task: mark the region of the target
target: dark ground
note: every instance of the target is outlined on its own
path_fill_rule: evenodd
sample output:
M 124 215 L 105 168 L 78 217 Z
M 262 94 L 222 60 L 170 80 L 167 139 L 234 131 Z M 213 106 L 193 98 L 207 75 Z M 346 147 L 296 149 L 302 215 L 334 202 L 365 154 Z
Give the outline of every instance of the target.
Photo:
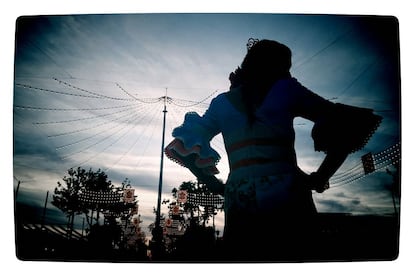
M 399 244 L 399 224 L 396 216 L 356 216 L 344 214 L 319 214 L 319 227 L 311 255 L 301 259 L 294 258 L 282 261 L 289 262 L 373 261 L 391 261 L 398 258 Z M 98 242 L 94 243 L 81 238 L 77 235 L 70 239 L 47 230 L 43 230 L 39 227 L 35 229 L 21 223 L 16 223 L 16 255 L 18 259 L 25 261 L 55 261 L 118 262 L 152 262 L 146 256 L 147 248 L 142 246 L 140 250 L 115 250 L 110 247 Z M 221 252 L 221 241 L 212 239 L 206 232 L 201 231 L 185 238 L 182 242 L 177 243 L 177 250 L 159 260 L 152 261 L 171 262 L 227 262 L 219 257 Z

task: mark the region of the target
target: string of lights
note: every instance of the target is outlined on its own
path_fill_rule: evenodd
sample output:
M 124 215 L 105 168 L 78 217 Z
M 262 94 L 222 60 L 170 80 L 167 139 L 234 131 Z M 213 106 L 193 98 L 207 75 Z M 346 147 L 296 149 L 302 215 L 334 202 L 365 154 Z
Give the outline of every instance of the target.
M 25 109 L 41 111 L 64 112 L 81 112 L 104 111 L 112 111 L 94 115 L 68 119 L 38 122 L 32 124 L 39 125 L 68 124 L 90 121 L 90 124 L 85 127 L 48 135 L 47 138 L 55 138 L 72 135 L 85 132 L 89 135 L 61 145 L 55 148 L 60 151 L 96 138 L 101 138 L 86 146 L 81 149 L 62 156 L 62 159 L 67 159 L 77 154 L 82 153 L 108 140 L 129 127 L 130 131 L 147 117 L 148 112 L 156 110 L 146 104 L 160 103 L 163 102 L 170 104 L 171 117 L 178 126 L 181 120 L 177 119 L 187 112 L 195 108 L 202 112 L 208 107 L 207 101 L 217 93 L 217 89 L 206 97 L 198 101 L 188 100 L 164 96 L 153 98 L 139 98 L 125 89 L 121 84 L 116 82 L 116 87 L 128 96 L 128 98 L 112 97 L 85 89 L 71 83 L 55 78 L 51 78 L 58 83 L 72 90 L 78 91 L 85 94 L 76 93 L 43 88 L 26 84 L 16 83 L 16 86 L 37 91 L 48 93 L 53 93 L 59 95 L 89 98 L 95 100 L 99 100 L 132 101 L 132 104 L 124 105 L 112 105 L 106 106 L 99 104 L 90 107 L 68 108 L 43 107 L 17 104 L 13 107 L 20 109 Z M 335 175 L 331 180 L 331 187 L 336 187 L 357 181 L 366 176 L 362 164 L 357 164 L 347 170 Z M 375 164 L 375 170 L 380 170 L 398 162 L 400 158 L 399 151 L 399 145 L 395 145 L 372 156 Z M 140 137 L 137 137 L 131 145 L 120 156 L 113 165 L 107 167 L 113 167 L 129 154 L 138 144 Z M 96 156 L 114 145 L 129 132 L 126 132 L 103 149 L 97 149 Z M 155 133 L 154 119 L 154 115 L 150 119 L 143 123 L 143 126 L 153 125 L 150 138 Z M 220 146 L 222 142 L 212 141 L 221 151 L 225 151 L 224 147 Z M 144 151 L 149 146 L 149 138 L 144 148 Z M 370 68 L 372 64 L 365 68 L 361 74 Z M 99 130 L 98 132 L 88 133 L 94 129 Z M 114 123 L 119 124 L 114 127 L 108 127 Z M 92 157 L 81 163 L 83 164 L 93 158 Z M 91 122 L 94 120 L 103 120 L 100 122 Z M 357 77 L 348 88 L 359 78 Z M 101 136 L 107 132 L 107 136 Z
M 153 98 L 138 98 L 136 97 L 132 94 L 127 91 L 118 83 L 116 83 L 116 85 L 121 91 L 125 93 L 130 97 L 133 99 L 142 103 L 157 103 L 163 100 L 163 97 Z
M 121 110 L 120 110 L 113 112 L 108 113 L 100 114 L 93 116 L 79 118 L 73 119 L 55 121 L 37 122 L 32 123 L 35 125 L 43 125 L 60 124 L 64 124 L 76 122 L 83 121 L 98 119 L 106 117 L 115 115 L 128 111 L 133 111 L 135 107 L 128 107 L 128 108 Z
M 87 131 L 115 122 L 119 121 L 119 120 L 124 118 L 128 118 L 129 119 L 119 122 L 120 124 L 130 121 L 131 117 L 136 117 L 136 114 L 131 114 L 129 113 L 122 116 L 115 118 L 114 119 L 105 121 L 101 123 L 95 124 L 92 126 L 85 128 L 78 129 L 66 132 L 58 133 L 59 134 L 48 135 L 48 138 L 52 138 L 62 136 L 69 135 L 81 132 Z
M 376 170 L 379 170 L 387 167 L 391 165 L 394 165 L 400 162 L 401 156 L 400 143 L 398 143 L 388 148 L 383 151 L 373 155 L 373 160 Z
M 216 90 L 203 99 L 199 101 L 194 101 L 179 99 L 176 98 L 172 99 L 171 103 L 177 106 L 182 107 L 186 107 L 186 108 L 195 106 L 200 105 L 205 103 L 207 105 L 206 101 L 214 96 L 218 91 Z
M 20 105 L 14 105 L 14 108 L 23 109 L 33 110 L 44 111 L 61 111 L 66 112 L 79 111 L 81 112 L 86 111 L 90 111 L 107 110 L 118 109 L 128 107 L 136 106 L 136 104 L 129 104 L 131 105 L 111 106 L 105 107 L 85 108 L 55 108 L 43 107 L 39 107 Z
M 62 84 L 70 88 L 83 92 L 93 95 L 99 98 L 112 100 L 127 101 L 133 101 L 133 99 L 128 99 L 115 97 L 111 97 L 106 95 L 90 91 L 91 90 L 84 89 L 76 86 L 65 81 L 55 78 L 51 78 L 56 81 L 60 84 Z
M 361 157 L 361 164 L 357 165 L 358 171 L 354 172 L 343 178 L 332 178 L 331 184 L 331 188 L 342 186 L 359 180 L 371 174 L 382 170 L 392 165 L 397 165 L 401 160 L 401 146 L 399 142 L 394 145 L 380 152 L 373 154 L 369 153 Z
M 90 95 L 78 94 L 60 91 L 49 89 L 37 87 L 31 85 L 19 83 L 15 83 L 16 86 L 21 87 L 25 89 L 29 89 L 34 91 L 41 92 L 51 93 L 69 96 L 79 97 L 88 98 L 92 98 L 99 99 L 103 98 L 103 97 L 96 95 Z
M 331 179 L 333 181 L 340 181 L 351 176 L 352 175 L 360 173 L 363 169 L 361 162 L 359 162 L 351 168 L 346 170 L 343 172 L 335 174 Z

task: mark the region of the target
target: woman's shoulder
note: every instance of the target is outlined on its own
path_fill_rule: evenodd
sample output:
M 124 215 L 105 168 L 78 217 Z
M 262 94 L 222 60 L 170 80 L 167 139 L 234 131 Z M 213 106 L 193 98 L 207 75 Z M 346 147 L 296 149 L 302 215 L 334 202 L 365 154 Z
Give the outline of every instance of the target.
M 216 95 L 216 96 L 212 98 L 209 104 L 209 107 L 210 109 L 216 105 L 219 105 L 224 104 L 222 103 L 226 101 L 226 94 L 230 92 L 228 91 L 224 91 L 226 92 L 221 92 Z
M 305 88 L 303 86 L 296 78 L 292 77 L 286 77 L 288 78 L 283 78 L 276 81 L 273 85 L 270 91 L 284 91 L 289 90 L 289 92 L 300 91 L 301 88 Z
M 237 93 L 238 95 L 238 88 L 234 88 L 220 93 L 216 96 L 216 97 L 212 99 L 212 103 L 221 103 L 227 101 L 230 96 L 232 97 L 236 96 Z
M 245 111 L 244 105 L 242 99 L 241 92 L 241 88 L 239 87 L 235 87 L 237 88 L 233 88 L 227 92 L 222 94 L 222 101 L 230 104 L 238 111 L 242 113 L 246 112 Z

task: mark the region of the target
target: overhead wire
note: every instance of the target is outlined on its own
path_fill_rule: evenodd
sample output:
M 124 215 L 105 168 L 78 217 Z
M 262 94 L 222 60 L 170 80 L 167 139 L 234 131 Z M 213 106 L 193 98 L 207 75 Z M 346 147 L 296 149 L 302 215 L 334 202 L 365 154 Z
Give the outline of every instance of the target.
M 378 61 L 378 59 L 374 58 L 374 60 L 366 65 L 354 79 L 340 92 L 336 96 L 336 98 L 339 98 L 344 96 L 347 91 L 356 83 L 360 80 L 362 76 L 372 68 Z
M 137 135 L 136 139 L 134 141 L 128 149 L 109 167 L 109 166 L 104 170 L 107 171 L 108 171 L 119 163 L 127 154 L 131 152 L 133 148 L 137 145 L 138 141 L 140 141 L 147 128 L 151 125 L 153 120 L 156 115 L 157 109 L 152 109 L 153 114 L 149 116 L 150 118 L 148 122 L 145 125 L 144 129 L 142 130 L 140 135 Z M 139 123 L 135 123 L 135 127 L 137 127 Z M 149 142 L 152 137 L 151 136 L 148 140 L 148 142 Z
M 373 154 L 374 171 L 370 173 L 366 173 L 363 169 L 362 162 L 361 160 L 361 166 L 357 167 L 361 170 L 358 172 L 350 173 L 347 177 L 339 179 L 333 179 L 331 188 L 339 187 L 356 181 L 361 179 L 371 174 L 382 170 L 392 165 L 395 165 L 399 163 L 401 159 L 400 148 L 400 143 L 397 143 L 387 148 L 380 152 Z
M 130 101 L 137 101 L 143 103 L 156 103 L 162 100 L 162 98 L 161 97 L 153 98 L 139 98 L 126 91 L 119 83 L 115 82 L 115 84 L 119 89 L 130 97 L 131 98 L 121 98 L 108 96 L 100 93 L 93 92 L 89 90 L 81 88 L 70 83 L 56 78 L 52 78 L 61 84 L 65 85 L 73 89 L 74 89 L 102 98 L 111 100 Z
M 60 84 L 62 84 L 73 89 L 87 93 L 95 96 L 100 98 L 112 100 L 130 101 L 136 99 L 129 99 L 114 97 L 108 96 L 103 94 L 90 91 L 86 89 L 81 88 L 65 81 L 56 78 L 52 78 Z
M 22 43 L 22 42 L 24 43 L 33 45 L 37 50 L 45 56 L 63 72 L 70 78 L 73 78 L 73 76 L 65 69 L 50 55 L 44 50 L 40 47 L 39 47 L 35 41 L 30 41 L 27 39 L 23 40 L 18 42 Z
M 159 120 L 161 120 L 161 116 L 162 116 L 161 112 L 159 112 L 152 116 L 150 121 L 147 125 L 147 126 L 151 126 L 151 131 L 146 142 L 146 143 L 143 148 L 144 148 L 143 152 L 142 152 L 140 157 L 138 157 L 138 161 L 136 163 L 134 167 L 137 168 L 140 166 L 143 159 L 149 147 L 148 147 L 150 142 L 152 141 L 155 131 L 158 127 L 155 123 L 153 123 L 155 118 L 158 113 L 159 117 Z M 153 109 L 154 111 L 158 111 L 157 109 Z
M 345 180 L 358 174 L 363 173 L 363 169 L 362 164 L 359 164 L 359 165 L 352 168 L 338 175 L 334 175 L 331 179 L 332 184 L 333 183 L 336 182 L 341 182 Z
M 138 105 L 135 102 L 134 104 L 117 106 L 102 107 L 90 108 L 56 108 L 42 107 L 38 107 L 22 105 L 13 105 L 15 108 L 42 111 L 63 111 L 65 112 L 70 111 L 81 111 L 79 112 L 86 111 L 109 110 L 116 109 L 134 106 Z
M 26 89 L 30 89 L 35 91 L 47 93 L 51 93 L 69 96 L 79 97 L 88 98 L 95 98 L 95 99 L 99 98 L 103 98 L 103 97 L 95 95 L 90 95 L 78 94 L 60 91 L 50 89 L 42 88 L 26 84 L 20 83 L 15 83 L 16 86 L 21 87 Z
M 87 162 L 88 162 L 99 155 L 104 152 L 111 147 L 117 143 L 123 138 L 133 129 L 136 127 L 136 124 L 144 119 L 144 117 L 143 115 L 140 119 L 140 121 L 134 121 L 135 123 L 129 125 L 132 125 L 126 132 L 119 137 L 113 141 L 103 149 L 101 150 L 96 154 L 90 158 L 87 159 L 81 163 L 79 164 L 82 165 Z M 121 130 L 125 129 L 128 125 L 128 123 L 126 123 L 124 127 Z M 113 136 L 113 132 L 112 135 L 111 135 L 107 137 L 111 137 Z M 117 131 L 118 134 L 121 131 Z M 135 117 L 138 118 L 139 118 L 139 116 Z
M 59 150 L 85 141 L 93 138 L 103 133 L 108 132 L 108 130 L 109 129 L 105 128 L 101 131 L 96 133 L 81 139 L 75 141 L 67 144 L 56 147 L 56 150 Z M 113 120 L 106 122 L 108 123 L 112 123 L 121 118 L 119 117 L 115 119 L 117 120 Z M 139 118 L 137 114 L 131 113 L 129 114 L 126 115 L 136 116 L 138 118 Z M 94 128 L 95 128 L 96 125 L 95 125 L 91 127 L 84 130 L 90 130 Z M 129 119 L 124 121 L 118 122 L 121 124 L 129 121 Z M 80 132 L 81 131 L 76 131 L 72 133 Z M 104 125 L 105 124 L 101 124 L 100 126 Z M 63 135 L 58 135 L 61 136 Z M 71 132 L 70 134 L 72 134 Z M 57 137 L 56 135 L 55 137 Z
M 60 124 L 64 124 L 82 121 L 92 120 L 100 118 L 102 118 L 115 115 L 118 114 L 128 111 L 134 110 L 135 107 L 129 107 L 123 110 L 120 110 L 113 112 L 101 114 L 93 116 L 77 118 L 76 119 L 58 120 L 53 121 L 37 122 L 33 122 L 34 125 L 43 125 Z
M 325 46 L 320 49 L 300 63 L 296 65 L 296 64 L 293 65 L 295 69 L 297 69 L 303 66 L 308 63 L 316 57 L 324 52 L 331 47 L 337 43 L 343 38 L 352 32 L 353 31 L 352 27 L 336 37 L 332 40 Z
M 114 129 L 106 136 L 94 143 L 89 145 L 78 151 L 61 157 L 62 159 L 66 159 L 76 154 L 78 154 L 86 151 L 86 150 L 91 148 L 107 140 L 112 137 L 113 137 L 113 135 L 118 133 L 128 127 L 128 123 L 124 124 L 123 127 L 116 131 L 113 131 Z M 140 116 L 136 114 L 134 118 Z M 121 126 L 123 125 L 119 125 L 118 127 Z M 132 120 L 131 118 L 130 120 Z M 83 163 L 85 163 L 84 161 Z
M 199 101 L 193 101 L 181 99 L 176 98 L 172 99 L 171 104 L 181 107 L 187 108 L 190 107 L 196 106 L 204 103 L 209 99 L 213 97 L 214 95 L 218 93 L 218 90 L 216 90 L 203 99 Z M 186 103 L 188 104 L 185 104 Z
M 332 40 L 332 41 L 309 57 L 307 58 L 302 62 L 296 65 L 291 66 L 296 70 L 302 67 L 321 54 L 333 46 L 354 31 L 350 28 Z M 334 99 L 338 99 L 339 97 L 343 97 L 347 91 L 359 81 L 363 75 L 371 69 L 380 59 L 381 61 L 380 57 L 376 57 L 378 58 L 374 58 L 372 62 L 368 63 L 356 76 L 343 90 L 339 92 L 337 96 L 333 97 Z M 380 112 L 393 112 L 390 110 L 380 110 L 382 111 L 377 111 Z
M 108 120 L 98 124 L 95 124 L 92 126 L 84 128 L 72 130 L 71 131 L 63 132 L 46 136 L 49 138 L 54 138 L 56 137 L 69 135 L 73 134 L 90 130 L 115 122 L 119 120 L 127 117 L 129 118 L 137 115 L 129 113 L 122 116 L 112 119 L 113 120 Z M 125 122 L 129 120 L 124 121 Z

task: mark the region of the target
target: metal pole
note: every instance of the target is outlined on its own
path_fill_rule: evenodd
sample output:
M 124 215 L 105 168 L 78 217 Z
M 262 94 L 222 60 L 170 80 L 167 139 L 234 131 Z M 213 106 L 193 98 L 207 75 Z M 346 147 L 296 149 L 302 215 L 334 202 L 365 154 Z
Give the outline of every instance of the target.
M 82 234 L 81 235 L 83 239 L 84 233 L 84 228 L 85 218 L 83 218 L 82 225 Z
M 158 230 L 160 227 L 161 205 L 162 188 L 163 172 L 163 168 L 164 150 L 165 136 L 166 116 L 167 111 L 166 107 L 166 103 L 167 97 L 166 95 L 163 97 L 164 101 L 164 107 L 163 114 L 164 112 L 163 119 L 163 125 L 162 138 L 161 149 L 160 170 L 159 180 L 158 193 L 157 209 L 156 218 L 156 222 L 155 226 Z M 167 95 L 167 91 L 166 89 L 166 93 Z
M 43 230 L 44 226 L 45 219 L 47 204 L 49 191 L 47 191 L 45 202 L 43 211 L 42 220 L 41 227 Z
M 17 202 L 17 198 L 20 186 L 21 182 L 19 179 L 18 181 L 15 193 L 15 199 Z

